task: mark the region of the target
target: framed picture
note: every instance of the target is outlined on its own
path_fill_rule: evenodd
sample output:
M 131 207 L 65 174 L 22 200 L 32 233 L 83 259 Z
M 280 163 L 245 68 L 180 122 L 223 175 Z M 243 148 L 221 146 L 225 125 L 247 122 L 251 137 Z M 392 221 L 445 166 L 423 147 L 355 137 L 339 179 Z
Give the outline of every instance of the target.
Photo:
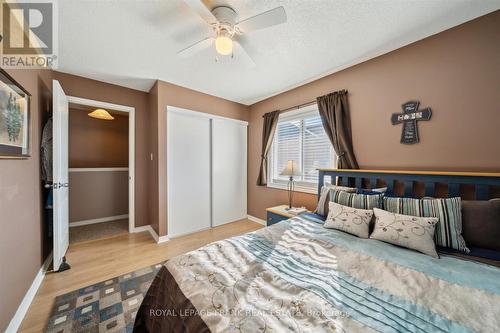
M 30 132 L 30 99 L 31 95 L 8 74 L 4 70 L 0 69 L 0 158 L 24 158 L 30 156 L 29 146 Z

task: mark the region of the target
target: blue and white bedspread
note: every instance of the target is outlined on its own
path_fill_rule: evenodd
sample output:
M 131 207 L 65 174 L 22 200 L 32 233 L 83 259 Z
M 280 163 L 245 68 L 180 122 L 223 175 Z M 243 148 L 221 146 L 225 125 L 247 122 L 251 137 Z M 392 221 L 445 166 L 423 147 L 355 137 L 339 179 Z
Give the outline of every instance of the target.
M 199 314 L 212 332 L 424 332 L 500 332 L 500 268 L 444 256 L 438 259 L 374 240 L 361 239 L 342 232 L 324 228 L 321 224 L 305 218 L 297 217 L 248 234 L 216 242 L 170 260 L 166 265 L 184 294 L 198 310 Z

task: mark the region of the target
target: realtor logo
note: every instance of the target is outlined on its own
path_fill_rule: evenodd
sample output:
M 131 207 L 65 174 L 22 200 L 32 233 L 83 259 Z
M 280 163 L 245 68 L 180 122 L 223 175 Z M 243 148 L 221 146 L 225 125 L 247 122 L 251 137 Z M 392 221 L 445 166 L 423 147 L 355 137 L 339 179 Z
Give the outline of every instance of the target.
M 53 68 L 55 64 L 56 55 L 56 36 L 57 38 L 55 19 L 57 15 L 54 2 L 41 0 L 36 2 L 21 1 L 11 2 L 4 2 L 1 7 L 1 37 L 0 41 L 1 51 L 1 66 L 7 68 Z

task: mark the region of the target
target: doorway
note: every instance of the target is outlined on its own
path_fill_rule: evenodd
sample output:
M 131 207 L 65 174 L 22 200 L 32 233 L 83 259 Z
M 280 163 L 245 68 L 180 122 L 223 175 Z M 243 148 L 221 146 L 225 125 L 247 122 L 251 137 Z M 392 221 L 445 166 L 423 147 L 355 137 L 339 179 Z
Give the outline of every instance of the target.
M 128 149 L 128 113 L 109 109 L 103 109 L 81 104 L 69 103 L 68 132 L 69 200 L 69 243 L 75 243 L 114 236 L 128 232 Z
M 66 260 L 65 255 L 69 245 L 69 159 L 69 141 L 68 137 L 69 125 L 69 104 L 92 107 L 98 109 L 109 109 L 128 113 L 128 212 L 128 226 L 129 232 L 134 231 L 134 197 L 135 179 L 134 175 L 135 155 L 135 108 L 66 95 L 58 80 L 52 80 L 53 111 L 51 124 L 45 124 L 44 131 L 47 135 L 46 156 L 43 160 L 48 162 L 43 169 L 52 171 L 51 183 L 44 184 L 50 189 L 49 196 L 51 200 L 53 223 L 53 270 L 61 272 L 70 268 Z M 94 145 L 96 149 L 100 145 Z M 51 137 L 47 134 L 53 133 Z
M 133 179 L 134 153 L 133 145 L 134 113 L 133 108 L 68 96 L 69 107 L 68 118 L 68 155 L 69 187 L 69 243 L 74 243 L 110 237 L 134 231 Z

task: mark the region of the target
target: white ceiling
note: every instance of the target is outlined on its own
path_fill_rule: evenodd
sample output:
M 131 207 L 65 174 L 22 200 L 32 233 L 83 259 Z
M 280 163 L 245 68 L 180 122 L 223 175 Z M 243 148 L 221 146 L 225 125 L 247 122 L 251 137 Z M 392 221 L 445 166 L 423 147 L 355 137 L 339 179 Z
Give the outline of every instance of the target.
M 205 37 L 210 27 L 189 7 L 181 0 L 98 0 L 59 0 L 59 71 L 75 74 L 148 92 L 156 78 L 161 80 L 248 105 L 326 75 L 398 48 L 500 8 L 500 0 L 262 0 L 228 0 L 206 1 L 210 7 L 228 5 L 234 8 L 243 19 L 281 5 L 285 7 L 288 19 L 285 24 L 249 33 L 242 41 L 257 65 L 253 68 L 246 66 L 237 58 L 215 63 L 215 50 L 209 49 L 187 59 L 177 57 L 177 51 Z

